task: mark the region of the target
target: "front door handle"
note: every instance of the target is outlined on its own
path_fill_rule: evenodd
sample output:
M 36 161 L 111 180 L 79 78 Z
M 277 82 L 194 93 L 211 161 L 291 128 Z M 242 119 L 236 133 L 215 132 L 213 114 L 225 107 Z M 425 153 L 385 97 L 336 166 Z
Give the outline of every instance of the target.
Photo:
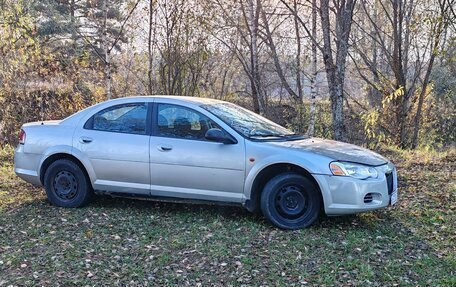
M 92 138 L 86 137 L 80 137 L 80 142 L 84 144 L 89 143 L 90 143 L 94 140 Z
M 158 150 L 163 152 L 167 151 L 171 151 L 172 149 L 172 147 L 167 145 L 158 145 L 157 148 Z

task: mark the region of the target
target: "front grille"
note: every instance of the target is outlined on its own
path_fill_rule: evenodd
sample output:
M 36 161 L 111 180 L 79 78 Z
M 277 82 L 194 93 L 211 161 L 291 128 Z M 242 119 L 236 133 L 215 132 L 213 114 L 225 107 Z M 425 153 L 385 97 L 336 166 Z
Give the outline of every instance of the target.
M 373 201 L 373 197 L 372 193 L 369 193 L 365 195 L 364 199 L 364 203 L 371 203 Z
M 385 174 L 387 183 L 388 190 L 388 194 L 391 195 L 393 191 L 394 186 L 394 182 L 392 181 L 394 181 L 393 172 L 390 172 Z

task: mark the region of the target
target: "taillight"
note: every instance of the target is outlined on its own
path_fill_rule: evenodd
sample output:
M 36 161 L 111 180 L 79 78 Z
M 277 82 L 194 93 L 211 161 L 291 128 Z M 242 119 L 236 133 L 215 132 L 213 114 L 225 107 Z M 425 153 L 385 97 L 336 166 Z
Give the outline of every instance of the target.
M 22 129 L 21 128 L 19 135 L 19 144 L 25 144 L 26 136 L 26 134 L 24 130 Z

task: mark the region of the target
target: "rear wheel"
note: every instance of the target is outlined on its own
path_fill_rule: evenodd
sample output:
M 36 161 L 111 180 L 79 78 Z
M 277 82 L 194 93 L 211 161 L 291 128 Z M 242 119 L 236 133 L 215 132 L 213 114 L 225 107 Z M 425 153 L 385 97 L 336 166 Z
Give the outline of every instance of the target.
M 295 173 L 284 173 L 276 176 L 269 181 L 265 186 L 261 195 L 261 209 L 265 217 L 273 224 L 284 229 L 298 229 L 308 227 L 318 219 L 322 205 L 321 195 L 319 190 L 312 181 L 305 177 Z
M 67 159 L 60 159 L 52 163 L 45 172 L 44 181 L 45 190 L 49 201 L 54 205 L 62 207 L 79 207 L 83 206 L 89 202 L 93 194 L 93 192 L 89 181 L 86 175 L 76 163 Z

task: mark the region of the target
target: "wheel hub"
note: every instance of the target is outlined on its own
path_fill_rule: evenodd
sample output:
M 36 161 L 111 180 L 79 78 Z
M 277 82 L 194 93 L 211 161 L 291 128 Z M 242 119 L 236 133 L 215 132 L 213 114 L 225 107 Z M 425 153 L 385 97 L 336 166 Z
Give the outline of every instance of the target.
M 296 196 L 287 196 L 285 200 L 286 200 L 286 206 L 291 209 L 295 209 L 298 205 L 298 199 L 297 201 Z
M 65 200 L 69 200 L 74 198 L 76 196 L 78 188 L 77 182 L 75 177 L 71 172 L 65 171 L 61 171 L 55 176 L 54 181 L 54 190 L 56 195 L 60 198 Z
M 276 200 L 276 206 L 278 210 L 284 217 L 289 218 L 293 218 L 302 215 L 307 209 L 308 202 L 304 196 L 303 191 L 301 187 L 296 185 L 291 185 L 281 188 L 277 195 Z

